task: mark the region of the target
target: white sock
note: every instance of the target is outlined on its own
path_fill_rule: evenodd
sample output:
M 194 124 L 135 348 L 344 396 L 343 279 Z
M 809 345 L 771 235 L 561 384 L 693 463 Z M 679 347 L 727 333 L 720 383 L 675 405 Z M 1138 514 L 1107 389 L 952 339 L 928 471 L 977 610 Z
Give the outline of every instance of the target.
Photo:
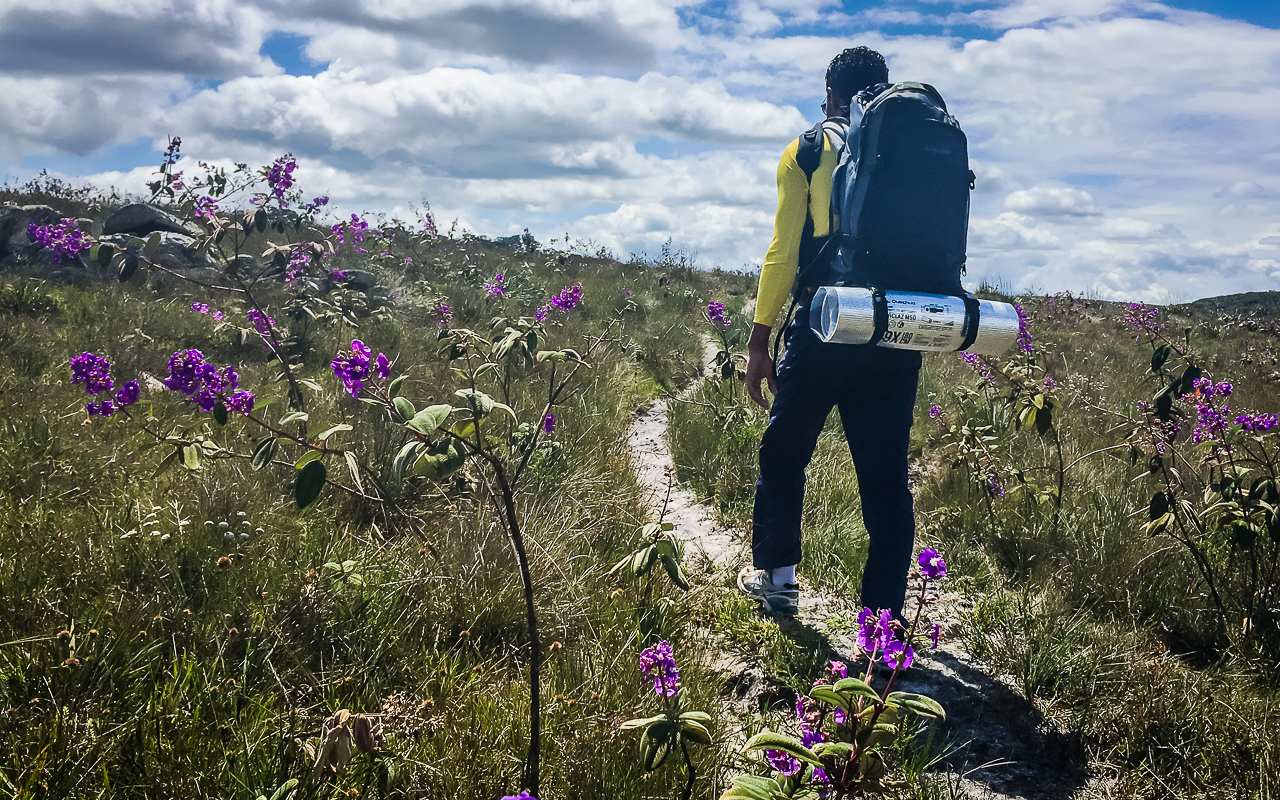
M 795 575 L 796 565 L 791 566 L 776 568 L 769 570 L 769 577 L 772 584 L 777 587 L 781 587 L 787 584 L 795 585 L 796 581 Z

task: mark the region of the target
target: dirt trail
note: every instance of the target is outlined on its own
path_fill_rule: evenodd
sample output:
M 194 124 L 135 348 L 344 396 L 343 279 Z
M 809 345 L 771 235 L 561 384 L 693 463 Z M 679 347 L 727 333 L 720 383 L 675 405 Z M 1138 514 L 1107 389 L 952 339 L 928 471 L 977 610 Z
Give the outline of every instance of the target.
M 952 780 L 955 797 L 1040 800 L 1059 800 L 1093 793 L 1083 790 L 1089 781 L 1077 745 L 1045 724 L 1039 711 L 1011 687 L 971 662 L 956 643 L 945 642 L 938 649 L 918 658 L 913 669 L 898 678 L 898 689 L 926 694 L 938 700 L 948 712 L 948 719 L 936 726 L 933 753 L 946 753 L 934 770 L 948 770 L 961 776 Z M 686 544 L 686 559 L 696 568 L 704 558 L 712 573 L 730 576 L 749 563 L 749 543 L 743 534 L 717 522 L 715 510 L 678 485 L 672 487 L 664 519 L 674 523 L 676 532 Z M 827 649 L 829 658 L 850 661 L 857 648 L 848 621 L 855 610 L 851 600 L 820 592 L 802 579 L 801 613 L 793 620 L 779 620 L 780 628 L 795 640 Z M 675 470 L 667 440 L 667 402 L 659 401 L 636 412 L 627 437 L 642 485 L 647 488 L 655 519 L 662 506 Z M 747 660 L 727 650 L 712 666 L 728 676 L 726 704 L 742 719 L 767 707 L 792 705 L 794 696 L 764 675 L 758 658 Z M 959 634 L 955 596 L 944 595 L 932 618 L 939 620 L 948 634 Z

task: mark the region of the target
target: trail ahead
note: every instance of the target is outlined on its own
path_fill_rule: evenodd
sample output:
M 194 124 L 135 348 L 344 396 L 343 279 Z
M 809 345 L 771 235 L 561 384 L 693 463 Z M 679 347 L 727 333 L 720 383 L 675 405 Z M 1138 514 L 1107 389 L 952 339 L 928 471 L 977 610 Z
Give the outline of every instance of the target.
M 931 772 L 949 772 L 950 796 L 989 800 L 1056 800 L 1093 795 L 1091 784 L 1081 746 L 1070 736 L 1052 729 L 1035 706 L 1005 682 L 986 673 L 946 637 L 959 635 L 958 595 L 944 593 L 930 617 L 943 625 L 944 639 L 938 650 L 918 654 L 914 668 L 899 676 L 895 687 L 932 696 L 947 710 L 947 720 L 935 723 L 932 752 L 941 757 Z M 749 560 L 749 541 L 744 533 L 719 523 L 714 509 L 677 484 L 671 489 L 663 519 L 675 524 L 675 531 L 685 545 L 686 563 L 706 559 L 725 586 Z M 795 620 L 779 619 L 781 631 L 796 640 L 822 643 L 831 659 L 852 662 L 858 648 L 848 621 L 856 610 L 853 599 L 823 593 L 801 577 L 801 611 Z M 646 488 L 655 520 L 662 509 L 675 469 L 668 443 L 667 402 L 661 400 L 636 411 L 627 438 L 641 484 Z M 712 665 L 726 677 L 726 709 L 743 720 L 765 708 L 792 708 L 795 697 L 763 673 L 760 657 L 744 657 L 725 649 Z

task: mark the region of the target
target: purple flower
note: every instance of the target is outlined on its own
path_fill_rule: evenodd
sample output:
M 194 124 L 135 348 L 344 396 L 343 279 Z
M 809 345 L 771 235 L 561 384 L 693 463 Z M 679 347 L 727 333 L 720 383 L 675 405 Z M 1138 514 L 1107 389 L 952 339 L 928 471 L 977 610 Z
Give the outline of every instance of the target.
M 834 678 L 844 679 L 848 677 L 848 667 L 846 662 L 831 660 L 827 672 Z
M 1058 387 L 1056 379 L 1051 375 L 1047 375 L 1042 382 L 1041 388 L 1043 392 L 1048 392 Z
M 929 411 L 929 418 L 934 419 L 941 415 L 943 412 L 941 408 L 938 404 L 931 404 Z
M 140 392 L 140 387 L 137 380 L 132 380 L 125 383 L 115 394 L 115 404 L 119 407 L 126 407 L 137 402 Z
M 989 493 L 993 496 L 1001 497 L 1005 496 L 1005 491 L 996 474 L 989 472 L 986 476 L 986 487 Z
M 930 637 L 933 649 L 937 649 L 940 636 L 940 625 L 936 622 L 932 624 L 930 632 Z
M 1221 382 L 1216 385 L 1215 389 L 1218 395 L 1225 397 L 1230 396 L 1233 390 L 1233 385 L 1228 382 Z
M 111 417 L 116 409 L 111 400 L 107 399 L 99 403 L 90 402 L 86 404 L 86 410 L 90 416 Z
M 91 243 L 85 240 L 74 219 L 66 218 L 56 225 L 40 226 L 33 221 L 29 223 L 27 231 L 28 237 L 53 251 L 56 263 L 61 263 L 90 248 Z
M 294 185 L 292 174 L 298 165 L 290 153 L 277 159 L 266 169 L 265 177 L 272 194 L 283 209 L 286 205 L 285 195 Z
M 223 312 L 219 311 L 213 311 L 212 316 L 216 321 L 221 322 L 224 318 Z
M 548 412 L 544 418 L 542 427 L 545 434 L 549 435 L 554 432 L 556 425 L 556 416 L 552 413 Z
M 575 308 L 582 299 L 583 293 L 579 284 L 572 287 L 565 287 L 560 294 L 551 299 L 551 305 L 557 309 L 566 312 Z
M 193 210 L 196 217 L 212 219 L 215 213 L 221 209 L 214 200 L 214 198 L 206 196 L 199 198 L 195 201 Z
M 113 388 L 114 382 L 110 375 L 110 363 L 104 358 L 88 352 L 84 352 L 72 358 L 70 364 L 73 375 L 72 384 L 83 383 L 87 393 L 91 395 L 98 395 Z
M 539 322 L 545 322 L 546 317 L 549 307 L 550 306 L 543 306 L 536 309 L 534 313 L 535 319 Z
M 652 682 L 655 693 L 662 697 L 674 697 L 679 691 L 679 673 L 674 661 L 672 649 L 668 642 L 663 641 L 644 650 L 639 658 L 639 664 L 644 680 Z
M 265 339 L 271 338 L 271 326 L 275 324 L 275 317 L 269 317 L 254 307 L 249 310 L 249 320 L 253 325 L 253 329 L 258 332 L 258 335 Z
M 716 302 L 712 302 L 708 304 L 707 319 L 713 323 L 719 323 L 726 327 L 731 326 L 732 322 L 728 318 L 723 303 Z
M 344 385 L 353 398 L 358 398 L 364 382 L 369 376 L 369 370 L 371 351 L 361 340 L 352 339 L 350 352 L 339 352 L 335 357 L 330 365 L 335 375 L 343 381 Z
M 1025 352 L 1033 352 L 1032 336 L 1029 327 L 1028 318 L 1020 303 L 1014 303 L 1013 306 L 1017 314 L 1019 322 L 1019 328 L 1017 336 L 1017 344 L 1020 351 Z
M 332 281 L 345 282 L 348 278 L 347 271 L 335 269 L 331 271 L 330 277 Z
M 932 548 L 925 548 L 919 554 L 917 559 L 921 572 L 926 578 L 933 579 L 944 577 L 946 573 L 946 564 L 938 554 L 936 550 Z
M 772 768 L 784 776 L 789 776 L 794 775 L 800 771 L 801 765 L 799 760 L 785 752 L 766 748 L 765 753 L 766 759 Z
M 484 288 L 489 296 L 503 296 L 506 288 L 503 273 L 497 273 L 494 277 L 492 283 L 485 283 Z
M 210 312 L 210 308 L 207 304 L 196 302 L 191 302 L 191 308 L 195 311 L 202 314 L 207 314 Z
M 859 631 L 857 637 L 857 641 L 864 651 L 871 652 L 881 649 L 892 639 L 892 612 L 887 609 L 881 609 L 878 615 L 869 608 L 864 607 L 858 616 Z
M 329 203 L 329 196 L 320 196 L 315 198 L 304 206 L 304 213 L 312 214 Z
M 976 354 L 962 352 L 961 355 L 966 364 L 979 373 L 983 381 L 994 384 L 995 378 L 992 367 Z
M 629 288 L 625 287 L 624 288 L 624 298 L 628 298 L 632 296 L 632 293 Z
M 439 317 L 439 321 L 440 327 L 445 328 L 452 323 L 454 311 L 452 307 L 440 302 L 437 308 L 437 313 Z
M 1133 341 L 1137 341 L 1141 332 L 1146 332 L 1153 335 L 1158 334 L 1165 324 L 1159 322 L 1160 309 L 1156 307 L 1149 307 L 1141 303 L 1131 303 L 1123 319 L 1123 323 L 1136 329 Z
M 219 370 L 206 361 L 201 351 L 193 349 L 178 350 L 170 357 L 168 365 L 170 374 L 162 381 L 166 387 L 187 396 L 205 413 L 212 412 L 220 400 L 228 407 L 246 414 L 253 408 L 253 397 L 251 393 L 239 390 L 239 378 L 233 367 L 229 365 Z
M 1276 414 L 1270 414 L 1250 415 L 1246 414 L 1237 416 L 1235 420 L 1236 424 L 1241 425 L 1244 430 L 1252 432 L 1265 432 L 1276 426 L 1280 420 Z
M 537 800 L 537 798 L 535 797 L 526 790 L 522 790 L 519 795 L 511 795 L 505 796 L 500 800 Z
M 914 658 L 914 651 L 912 647 L 903 643 L 895 638 L 886 643 L 883 653 L 883 660 L 885 664 L 896 670 L 910 668 Z
M 350 222 L 339 223 L 332 226 L 331 230 L 337 237 L 338 243 L 345 243 L 347 235 L 351 237 L 353 243 L 363 242 L 364 238 L 364 234 L 368 229 L 368 224 L 360 219 L 359 216 L 353 213 Z M 358 251 L 362 251 L 362 248 L 354 248 Z
M 390 376 L 390 362 L 385 354 L 379 353 L 375 360 L 375 373 L 379 379 L 384 380 Z

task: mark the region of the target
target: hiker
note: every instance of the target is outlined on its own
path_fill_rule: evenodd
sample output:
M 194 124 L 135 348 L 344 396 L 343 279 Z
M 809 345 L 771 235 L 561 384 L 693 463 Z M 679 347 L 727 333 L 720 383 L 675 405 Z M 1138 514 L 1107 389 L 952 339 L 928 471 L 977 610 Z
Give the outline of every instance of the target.
M 805 475 L 820 433 L 833 406 L 838 407 L 858 479 L 865 525 L 870 539 L 861 592 L 861 604 L 872 609 L 888 608 L 900 619 L 915 533 L 912 498 L 908 486 L 908 445 L 921 358 L 917 351 L 821 342 L 810 329 L 809 295 L 798 296 L 794 321 L 785 329 L 785 354 L 776 366 L 768 348 L 772 326 L 794 284 L 799 266 L 814 260 L 831 231 L 832 176 L 843 148 L 852 104 L 860 118 L 862 106 L 888 78 L 887 64 L 879 53 L 860 46 L 836 55 L 826 71 L 825 121 L 786 147 L 776 171 L 779 195 L 774 234 L 761 270 L 753 328 L 748 347 L 747 388 L 752 399 L 771 413 L 759 450 L 759 471 L 753 514 L 752 565 L 739 574 L 738 587 L 768 611 L 788 617 L 798 613 L 799 591 L 795 570 L 801 559 L 801 522 Z M 774 397 L 771 409 L 761 391 L 765 381 Z

